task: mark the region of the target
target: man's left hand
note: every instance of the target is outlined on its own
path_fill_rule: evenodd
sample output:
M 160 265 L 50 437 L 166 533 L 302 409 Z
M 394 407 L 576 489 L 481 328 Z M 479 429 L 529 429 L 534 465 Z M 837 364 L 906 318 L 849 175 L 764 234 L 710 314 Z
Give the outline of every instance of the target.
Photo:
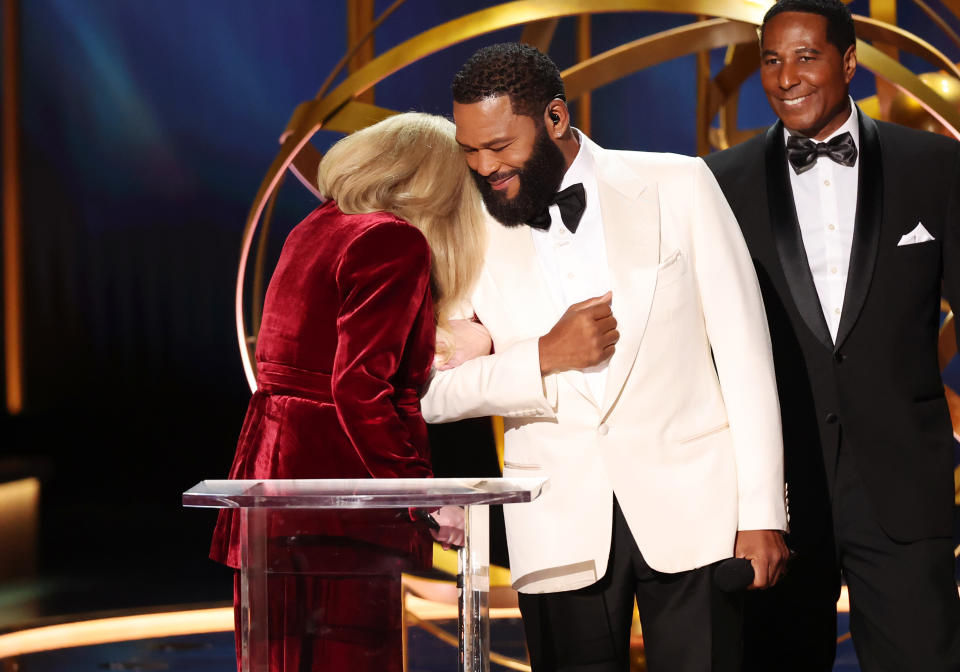
M 737 533 L 734 556 L 740 558 L 746 558 L 750 560 L 754 571 L 754 580 L 748 589 L 762 589 L 771 587 L 779 580 L 786 568 L 786 562 L 789 556 L 789 551 L 783 539 L 783 533 L 778 530 L 742 530 Z
M 462 547 L 465 539 L 465 513 L 463 508 L 456 506 L 444 506 L 429 515 L 437 522 L 438 529 L 430 531 L 434 539 L 446 550 L 456 547 Z

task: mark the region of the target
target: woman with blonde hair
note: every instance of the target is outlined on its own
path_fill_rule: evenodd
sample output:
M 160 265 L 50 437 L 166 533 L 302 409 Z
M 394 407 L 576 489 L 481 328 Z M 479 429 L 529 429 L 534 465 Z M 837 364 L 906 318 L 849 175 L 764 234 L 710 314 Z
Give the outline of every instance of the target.
M 483 214 L 479 197 L 448 119 L 425 114 L 405 112 L 346 137 L 332 147 L 319 165 L 319 190 L 327 200 L 290 232 L 267 291 L 257 346 L 257 390 L 250 402 L 229 476 L 233 479 L 428 477 L 432 475 L 426 427 L 420 412 L 419 393 L 428 378 L 435 352 L 435 329 L 447 325 L 448 313 L 467 296 L 483 258 Z M 399 570 L 429 564 L 431 538 L 407 516 L 385 510 L 379 518 L 339 515 L 309 516 L 277 510 L 268 523 L 270 563 L 292 572 L 272 576 L 268 587 L 271 670 L 400 670 Z M 210 558 L 239 568 L 239 521 L 234 512 L 223 511 L 217 523 Z M 433 514 L 432 536 L 446 545 L 462 542 L 462 513 L 446 507 Z M 333 572 L 349 569 L 358 580 L 332 580 L 296 572 L 319 564 Z M 235 578 L 235 608 L 239 625 L 238 582 Z

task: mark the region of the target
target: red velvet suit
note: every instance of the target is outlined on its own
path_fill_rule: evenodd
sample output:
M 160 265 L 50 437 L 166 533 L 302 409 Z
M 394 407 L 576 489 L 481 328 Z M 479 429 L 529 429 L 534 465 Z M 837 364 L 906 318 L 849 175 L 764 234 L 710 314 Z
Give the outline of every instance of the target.
M 430 286 L 430 248 L 418 229 L 390 214 L 344 215 L 331 200 L 309 215 L 288 237 L 267 291 L 257 348 L 258 388 L 250 402 L 229 476 L 234 479 L 281 478 L 376 478 L 432 476 L 426 427 L 420 412 L 419 393 L 428 376 L 434 352 L 434 321 Z M 371 563 L 398 567 L 397 557 L 423 565 L 430 554 L 430 539 L 396 511 L 384 510 L 376 522 L 392 522 L 389 528 L 370 523 L 371 517 L 277 512 L 268 523 L 270 540 L 290 549 L 292 540 L 309 539 L 313 547 L 297 551 L 298 557 L 313 557 L 330 543 L 341 558 L 370 556 Z M 239 516 L 225 509 L 218 518 L 210 558 L 233 567 L 239 567 Z M 329 586 L 271 587 L 271 593 L 305 596 L 329 592 Z M 356 601 L 343 592 L 327 599 L 331 618 L 344 618 L 342 605 Z M 273 656 L 278 668 L 292 669 L 291 651 Z M 307 657 L 330 656 L 329 650 L 310 645 Z M 304 604 L 281 606 L 271 598 L 271 609 L 300 609 Z M 359 600 L 357 615 L 370 605 L 368 596 Z M 284 648 L 296 648 L 301 645 L 289 640 Z

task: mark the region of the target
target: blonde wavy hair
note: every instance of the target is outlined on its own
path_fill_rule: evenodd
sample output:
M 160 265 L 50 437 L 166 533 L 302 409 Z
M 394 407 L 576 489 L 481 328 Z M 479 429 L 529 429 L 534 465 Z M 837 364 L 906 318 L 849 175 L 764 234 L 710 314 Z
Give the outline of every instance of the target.
M 484 216 L 479 195 L 455 136 L 455 125 L 444 117 L 414 112 L 398 114 L 343 138 L 330 149 L 319 164 L 318 188 L 324 197 L 334 199 L 341 211 L 350 215 L 386 211 L 404 219 L 423 233 L 431 248 L 432 264 L 431 273 L 438 330 L 438 352 L 443 356 L 451 355 L 452 339 L 446 327 L 451 315 L 468 297 L 482 265 L 485 242 Z

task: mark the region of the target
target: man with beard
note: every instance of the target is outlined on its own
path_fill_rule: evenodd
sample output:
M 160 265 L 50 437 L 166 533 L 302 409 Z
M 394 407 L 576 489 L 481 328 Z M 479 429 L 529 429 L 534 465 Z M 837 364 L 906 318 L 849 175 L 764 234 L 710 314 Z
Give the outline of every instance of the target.
M 550 489 L 535 503 L 505 507 L 508 549 L 534 671 L 626 671 L 634 597 L 640 610 L 650 671 L 737 670 L 739 661 L 739 599 L 716 589 L 710 565 L 733 555 L 751 559 L 757 588 L 774 584 L 783 568 L 785 515 L 780 428 L 770 345 L 756 276 L 737 225 L 707 167 L 697 158 L 603 150 L 570 125 L 561 75 L 550 59 L 532 47 L 511 43 L 482 48 L 460 70 L 453 83 L 456 134 L 491 215 L 485 265 L 471 298 L 473 311 L 492 336 L 495 353 L 435 374 L 422 400 L 424 416 L 433 423 L 480 415 L 505 417 L 505 476 L 547 476 Z

